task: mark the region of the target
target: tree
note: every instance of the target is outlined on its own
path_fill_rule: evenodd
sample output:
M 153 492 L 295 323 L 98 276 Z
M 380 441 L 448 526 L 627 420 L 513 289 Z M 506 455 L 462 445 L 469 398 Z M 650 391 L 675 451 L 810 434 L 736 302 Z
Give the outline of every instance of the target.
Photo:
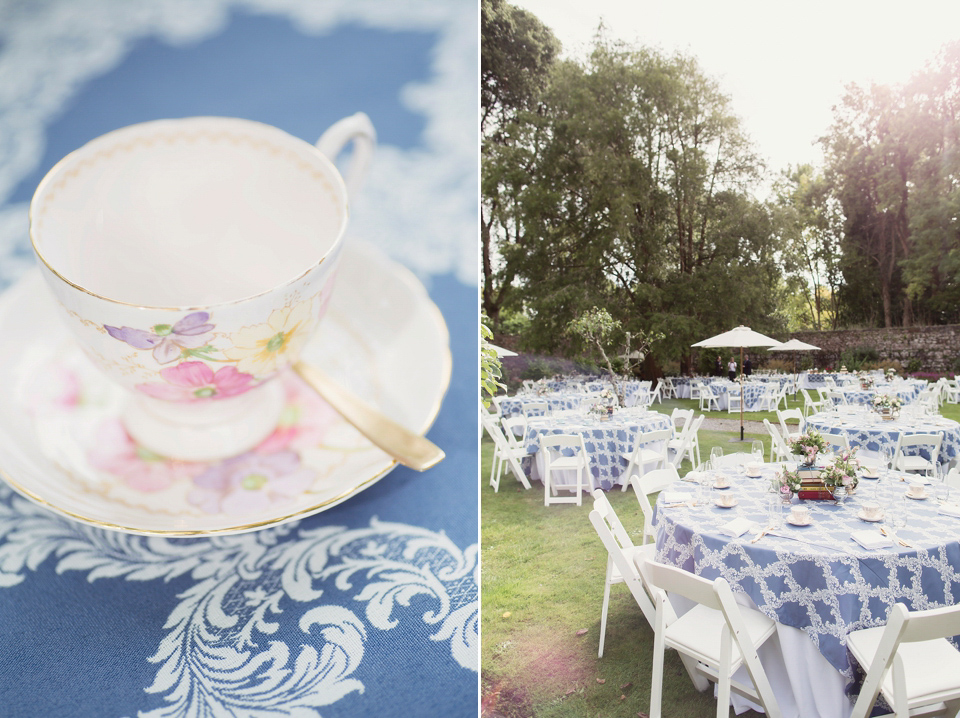
M 606 309 L 593 307 L 570 321 L 565 330 L 566 334 L 580 339 L 586 343 L 588 352 L 600 357 L 605 365 L 621 406 L 625 405 L 625 383 L 633 365 L 638 364 L 643 358 L 653 343 L 663 338 L 662 334 L 654 332 L 649 333 L 641 332 L 637 334 L 623 332 L 620 322 L 614 319 Z M 614 348 L 625 336 L 626 342 L 621 355 L 624 363 L 624 370 L 622 378 L 614 369 L 608 350 L 613 354 Z M 634 360 L 635 352 L 639 361 Z
M 524 147 L 526 134 L 520 116 L 536 106 L 537 98 L 545 85 L 549 69 L 560 49 L 560 44 L 549 30 L 532 14 L 500 0 L 483 0 L 481 7 L 481 132 L 482 136 L 481 243 L 483 281 L 482 304 L 496 331 L 499 327 L 500 311 L 509 294 L 514 279 L 510 267 L 496 265 L 496 245 L 520 241 L 522 228 L 516 221 L 518 196 L 526 184 L 525 170 L 530 164 Z

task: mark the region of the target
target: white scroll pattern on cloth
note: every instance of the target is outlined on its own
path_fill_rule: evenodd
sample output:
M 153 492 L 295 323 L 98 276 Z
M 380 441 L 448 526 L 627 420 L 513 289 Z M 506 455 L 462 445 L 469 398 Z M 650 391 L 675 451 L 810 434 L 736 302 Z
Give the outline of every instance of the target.
M 165 625 L 166 634 L 154 654 L 143 658 L 158 665 L 156 677 L 146 691 L 162 695 L 167 705 L 143 716 L 215 715 L 266 708 L 319 716 L 314 709 L 334 703 L 354 691 L 363 692 L 363 683 L 355 677 L 372 632 L 390 630 L 409 618 L 411 598 L 429 607 L 417 619 L 435 629 L 430 637 L 437 647 L 422 646 L 419 651 L 444 650 L 462 667 L 477 671 L 479 636 L 477 544 L 462 551 L 443 534 L 404 524 L 371 521 L 368 527 L 353 529 L 335 526 L 300 531 L 297 522 L 253 533 L 192 540 L 168 540 L 108 532 L 61 519 L 0 485 L 0 587 L 17 585 L 46 560 L 54 558 L 57 572 L 84 571 L 88 580 L 165 581 L 188 574 L 196 582 L 181 594 Z M 325 588 L 350 592 L 357 609 L 324 603 Z M 301 629 L 291 646 L 278 638 L 281 623 Z M 305 607 L 300 613 L 290 610 L 291 603 Z

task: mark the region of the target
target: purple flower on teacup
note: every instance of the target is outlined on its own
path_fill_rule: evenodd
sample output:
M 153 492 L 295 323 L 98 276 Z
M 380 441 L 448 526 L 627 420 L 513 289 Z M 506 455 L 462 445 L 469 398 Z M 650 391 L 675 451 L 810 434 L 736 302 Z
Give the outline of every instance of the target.
M 215 372 L 205 363 L 198 361 L 189 361 L 160 370 L 160 374 L 168 383 L 140 384 L 135 388 L 151 397 L 173 401 L 195 401 L 226 398 L 244 393 L 253 387 L 254 376 L 238 371 L 234 366 L 223 366 Z
M 154 357 L 159 364 L 168 364 L 179 358 L 185 350 L 196 350 L 206 346 L 212 337 L 210 333 L 214 328 L 213 324 L 208 323 L 209 313 L 200 311 L 189 314 L 172 325 L 166 324 L 155 324 L 149 331 L 125 327 L 104 326 L 107 332 L 114 338 L 124 342 L 137 349 L 152 349 Z
M 269 454 L 262 454 L 252 451 L 214 464 L 201 474 L 192 479 L 196 489 L 189 495 L 189 501 L 208 513 L 244 514 L 261 511 L 296 496 L 309 488 L 314 479 L 314 471 L 301 465 L 300 457 L 296 452 L 285 450 Z

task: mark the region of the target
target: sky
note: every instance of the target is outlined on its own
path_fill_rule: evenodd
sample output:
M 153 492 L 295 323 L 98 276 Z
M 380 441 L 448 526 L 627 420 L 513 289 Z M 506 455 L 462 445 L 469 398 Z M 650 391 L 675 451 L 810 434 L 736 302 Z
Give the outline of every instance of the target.
M 829 130 L 833 107 L 841 100 L 846 84 L 901 84 L 931 61 L 945 43 L 960 39 L 960 0 L 865 1 L 841 0 L 813 0 L 806 2 L 711 0 L 508 0 L 512 4 L 533 12 L 562 42 L 565 57 L 585 58 L 602 18 L 609 37 L 670 52 L 677 50 L 696 57 L 705 71 L 732 100 L 732 107 L 772 172 L 805 162 L 819 165 L 823 157 L 815 141 Z

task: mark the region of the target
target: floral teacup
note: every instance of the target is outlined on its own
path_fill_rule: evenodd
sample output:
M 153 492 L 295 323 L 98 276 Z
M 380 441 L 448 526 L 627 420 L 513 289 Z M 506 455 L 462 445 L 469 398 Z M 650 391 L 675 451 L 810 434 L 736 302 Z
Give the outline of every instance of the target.
M 187 460 L 207 460 L 233 455 L 254 446 L 272 431 L 283 408 L 283 391 L 272 379 L 294 363 L 322 317 L 330 297 L 348 215 L 347 187 L 331 160 L 350 139 L 357 143 L 348 183 L 359 182 L 374 142 L 373 129 L 365 115 L 355 115 L 332 126 L 318 143 L 321 150 L 278 129 L 243 119 L 206 117 L 155 121 L 123 128 L 97 138 L 60 161 L 40 183 L 30 207 L 31 239 L 45 278 L 82 349 L 112 379 L 132 392 L 123 419 L 132 438 L 160 455 Z

